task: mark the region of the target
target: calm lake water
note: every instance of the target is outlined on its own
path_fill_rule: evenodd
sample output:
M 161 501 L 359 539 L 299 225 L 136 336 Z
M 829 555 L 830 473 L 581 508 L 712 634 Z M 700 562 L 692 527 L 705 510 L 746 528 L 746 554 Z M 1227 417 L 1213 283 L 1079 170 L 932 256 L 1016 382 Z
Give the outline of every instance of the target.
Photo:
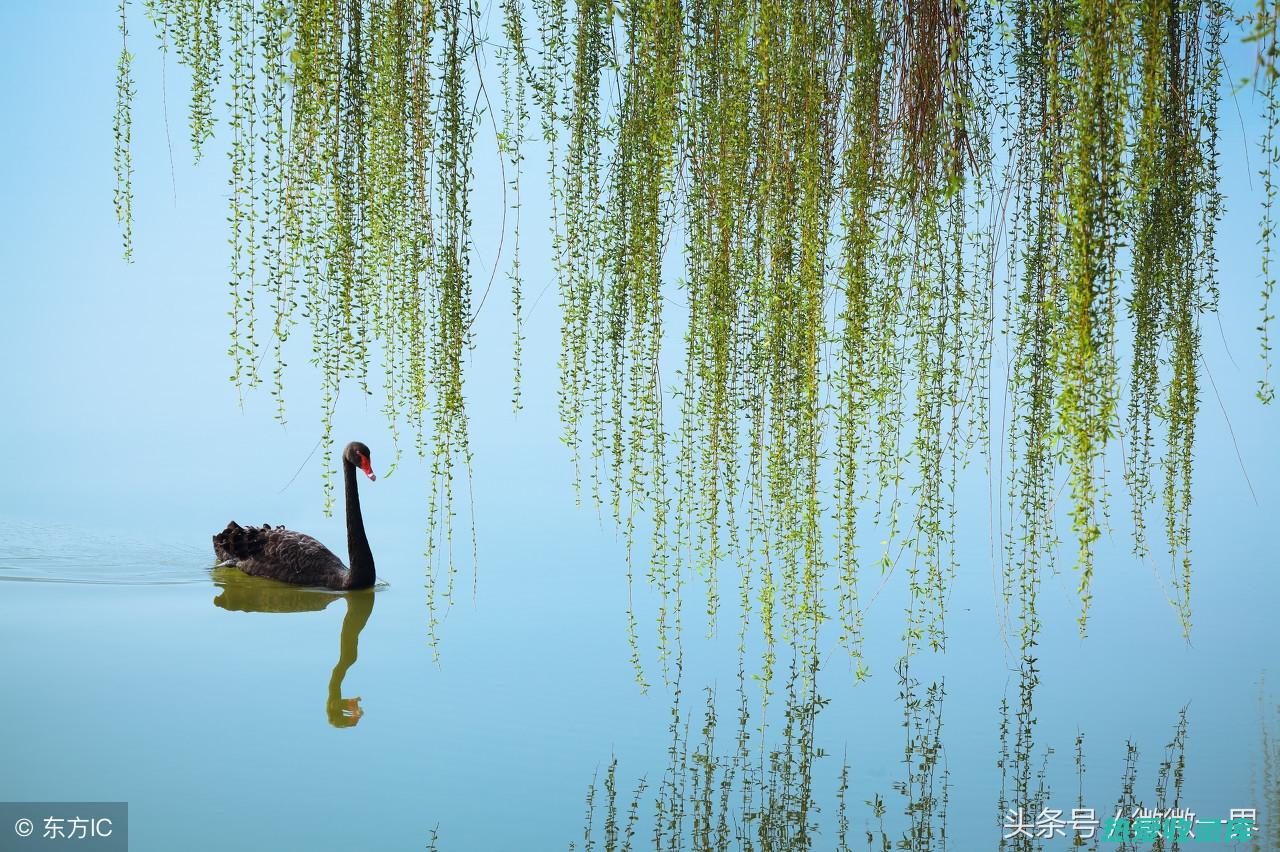
M 0 622 L 4 645 L 0 799 L 129 801 L 133 849 L 406 849 L 427 847 L 467 850 L 586 848 L 586 836 L 605 849 L 610 761 L 622 832 L 639 782 L 635 848 L 652 848 L 654 833 L 684 838 L 676 848 L 714 848 L 717 823 L 733 848 L 839 848 L 841 768 L 848 766 L 844 815 L 850 848 L 866 848 L 866 830 L 921 849 L 957 849 L 996 848 L 1001 835 L 1000 704 L 1007 697 L 1015 730 L 1020 691 L 1015 667 L 1004 655 L 989 590 L 956 591 L 950 628 L 955 653 L 919 656 L 910 665 L 911 709 L 895 664 L 901 611 L 875 604 L 869 615 L 871 680 L 855 686 L 838 646 L 824 650 L 817 692 L 831 702 L 817 712 L 804 686 L 789 695 L 785 672 L 762 711 L 754 647 L 741 659 L 747 676 L 740 686 L 732 624 L 710 642 L 690 615 L 680 682 L 640 692 L 632 677 L 613 573 L 572 555 L 553 566 L 536 541 L 522 560 L 493 565 L 477 604 L 461 601 L 448 616 L 440 649 L 427 645 L 419 553 L 377 546 L 387 530 L 374 520 L 369 533 L 387 579 L 371 592 L 343 594 L 297 589 L 217 568 L 202 541 L 144 542 L 65 527 L 9 521 L 0 526 Z M 1135 801 L 1155 805 L 1160 767 L 1185 707 L 1185 772 L 1181 804 L 1217 820 L 1232 808 L 1261 806 L 1256 782 L 1263 731 L 1259 676 L 1274 647 L 1274 580 L 1257 576 L 1251 595 L 1223 571 L 1204 570 L 1199 588 L 1206 625 L 1188 648 L 1143 574 L 1104 584 L 1090 640 L 1046 629 L 1035 696 L 1035 740 L 1023 765 L 1046 806 L 1069 810 L 1077 805 L 1076 737 L 1083 733 L 1084 805 L 1112 814 L 1121 792 L 1128 742 L 1138 747 Z M 1075 600 L 1066 592 L 1059 603 L 1066 623 Z M 591 828 L 586 795 L 596 781 Z

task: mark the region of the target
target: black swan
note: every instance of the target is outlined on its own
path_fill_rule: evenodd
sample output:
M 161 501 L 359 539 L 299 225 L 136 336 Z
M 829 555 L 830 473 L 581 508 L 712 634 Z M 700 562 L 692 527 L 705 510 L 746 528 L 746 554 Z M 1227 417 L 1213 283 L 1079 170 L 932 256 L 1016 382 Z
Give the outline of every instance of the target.
M 213 545 L 220 567 L 231 566 L 251 575 L 265 577 L 296 585 L 323 587 L 339 590 L 363 589 L 373 586 L 376 580 L 374 563 L 362 520 L 355 471 L 358 466 L 372 481 L 376 479 L 371 467 L 370 450 L 362 442 L 351 442 L 342 453 L 350 567 L 345 566 L 337 556 L 313 537 L 279 526 L 243 527 L 232 520 L 225 530 L 213 537 Z

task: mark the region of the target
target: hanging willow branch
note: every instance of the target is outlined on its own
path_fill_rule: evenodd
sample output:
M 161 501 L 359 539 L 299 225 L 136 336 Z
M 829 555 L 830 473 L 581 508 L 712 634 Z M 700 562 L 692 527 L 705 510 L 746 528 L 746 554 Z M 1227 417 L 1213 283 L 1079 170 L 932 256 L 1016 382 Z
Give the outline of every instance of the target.
M 1252 31 L 1245 40 L 1256 42 L 1256 86 L 1264 98 L 1264 128 L 1260 143 L 1262 158 L 1263 202 L 1260 243 L 1261 248 L 1262 298 L 1260 322 L 1258 328 L 1261 338 L 1261 357 L 1263 364 L 1257 395 L 1265 405 L 1274 400 L 1275 392 L 1271 374 L 1271 358 L 1270 327 L 1274 318 L 1271 302 L 1275 288 L 1275 244 L 1277 233 L 1275 206 L 1277 192 L 1276 173 L 1280 158 L 1280 93 L 1280 3 L 1259 0 Z
M 127 0 L 119 0 L 119 31 L 121 38 L 121 49 L 117 63 L 116 93 L 117 97 L 113 124 L 115 184 L 113 199 L 117 221 L 121 229 L 123 256 L 126 261 L 131 261 L 133 255 L 132 232 L 133 217 L 132 208 L 132 178 L 133 172 L 131 146 L 132 134 L 132 103 L 135 92 L 131 69 L 133 56 L 128 52 Z
M 1149 555 L 1148 521 L 1162 513 L 1174 607 L 1189 630 L 1192 471 L 1199 400 L 1200 316 L 1216 306 L 1217 112 L 1228 9 L 1217 0 L 685 0 L 505 0 L 491 38 L 470 0 L 147 0 L 148 15 L 191 74 L 191 140 L 197 156 L 215 129 L 215 101 L 227 89 L 233 380 L 245 391 L 259 384 L 268 357 L 281 421 L 285 343 L 300 316 L 313 326 L 312 359 L 322 375 L 327 501 L 332 501 L 330 428 L 342 387 L 366 393 L 379 354 L 386 414 L 398 447 L 403 427 L 430 462 L 430 634 L 454 591 L 455 480 L 472 462 L 462 368 L 473 341 L 471 194 L 481 43 L 497 42 L 503 105 L 498 139 L 513 221 L 514 407 L 520 408 L 525 275 L 519 242 L 527 135 L 541 131 L 553 266 L 562 311 L 559 410 L 579 492 L 616 521 L 627 543 L 627 582 L 642 574 L 655 589 L 658 664 L 669 679 L 691 578 L 705 590 L 706 631 L 717 631 L 724 573 L 735 573 L 740 645 L 754 623 L 765 641 L 760 676 L 771 681 L 778 644 L 812 640 L 833 619 L 861 677 L 865 571 L 907 575 L 906 650 L 945 647 L 947 601 L 956 572 L 957 480 L 975 450 L 989 452 L 997 305 L 1008 341 L 1005 452 L 1010 519 L 1003 560 L 1006 602 L 1016 602 L 1023 650 L 1036 643 L 1038 582 L 1055 560 L 1063 520 L 1074 532 L 1083 631 L 1088 619 L 1097 547 L 1108 521 L 1108 468 L 1121 457 L 1139 555 Z M 1263 356 L 1269 358 L 1273 168 L 1277 155 L 1275 7 L 1263 5 L 1252 19 L 1266 105 Z M 118 74 L 116 207 L 129 249 L 129 54 L 123 49 Z M 645 683 L 636 612 L 627 618 L 637 676 Z M 669 361 L 672 326 L 683 329 L 684 357 Z
M 1216 175 L 1216 93 L 1221 74 L 1221 32 L 1225 7 L 1167 0 L 1148 0 L 1139 31 L 1140 65 L 1138 135 L 1133 161 L 1133 286 L 1129 305 L 1135 328 L 1129 411 L 1129 454 L 1125 465 L 1134 504 L 1135 540 L 1139 552 L 1145 552 L 1145 514 L 1152 502 L 1153 419 L 1165 424 L 1162 493 L 1169 553 L 1175 564 L 1174 594 L 1184 631 L 1190 631 L 1190 492 L 1195 423 L 1199 400 L 1200 314 L 1216 300 L 1213 241 L 1220 209 Z

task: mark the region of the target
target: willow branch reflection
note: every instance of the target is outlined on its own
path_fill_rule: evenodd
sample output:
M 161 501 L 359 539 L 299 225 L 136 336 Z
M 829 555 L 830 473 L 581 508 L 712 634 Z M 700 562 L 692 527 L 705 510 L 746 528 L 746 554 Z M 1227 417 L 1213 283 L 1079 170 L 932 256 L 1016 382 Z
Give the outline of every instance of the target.
M 1264 821 L 1253 848 L 1257 852 L 1266 849 L 1280 849 L 1280 825 L 1274 815 L 1280 814 L 1280 732 L 1277 728 L 1280 721 L 1280 703 L 1273 704 L 1268 701 L 1265 678 L 1261 686 L 1259 707 L 1260 711 L 1261 733 L 1260 764 L 1255 775 L 1255 797 L 1263 812 L 1273 817 Z
M 357 725 L 364 713 L 360 705 L 360 697 L 346 698 L 342 697 L 342 684 L 347 672 L 358 659 L 358 639 L 371 615 L 376 593 L 371 589 L 338 594 L 327 591 L 301 588 L 262 578 L 249 576 L 235 569 L 223 568 L 213 570 L 212 577 L 220 592 L 212 601 L 217 606 L 228 611 L 274 613 L 315 612 L 323 610 L 338 599 L 346 600 L 346 612 L 341 626 L 339 657 L 329 679 L 326 702 L 326 716 L 333 727 L 351 727 Z
M 778 725 L 765 725 L 763 705 L 753 722 L 744 657 L 740 653 L 737 677 L 735 725 L 724 731 L 715 687 L 701 688 L 703 699 L 690 706 L 684 698 L 682 655 L 676 653 L 672 667 L 672 703 L 665 766 L 656 783 L 640 777 L 629 796 L 619 789 L 618 760 L 612 757 L 603 778 L 593 777 L 588 787 L 581 849 L 633 852 L 647 833 L 656 852 L 725 852 L 732 848 L 750 852 L 821 849 L 813 777 L 815 762 L 825 754 L 814 742 L 815 721 L 827 701 L 816 689 L 817 655 L 813 648 L 793 648 L 789 666 L 780 673 L 782 710 Z M 652 808 L 651 822 L 642 826 L 641 808 L 647 801 Z M 848 822 L 842 799 L 838 815 L 846 827 Z M 842 836 L 839 849 L 849 849 Z
M 1036 726 L 1039 670 L 1033 657 L 1022 660 L 1014 699 L 1007 697 L 1000 706 L 998 777 L 981 776 L 999 784 L 996 819 L 955 818 L 952 808 L 955 787 L 944 737 L 944 709 L 949 698 L 944 677 L 904 656 L 896 666 L 901 735 L 869 716 L 863 735 L 905 738 L 898 770 L 890 775 L 888 787 L 852 788 L 848 740 L 835 785 L 830 770 L 815 771 L 829 752 L 818 742 L 816 720 L 831 701 L 819 691 L 816 649 L 792 647 L 790 666 L 779 670 L 779 689 L 761 693 L 761 703 L 753 706 L 740 652 L 735 719 L 730 720 L 714 687 L 704 687 L 690 698 L 680 655 L 674 655 L 669 733 L 664 759 L 651 755 L 650 773 L 637 776 L 629 788 L 615 754 L 588 783 L 582 832 L 569 848 L 585 852 L 800 852 L 893 852 L 942 852 L 974 849 L 1031 852 L 1049 848 L 1046 838 L 1064 839 L 1075 848 L 1105 848 L 1107 841 L 1137 840 L 1136 815 L 1160 814 L 1161 825 L 1178 813 L 1193 812 L 1197 803 L 1186 797 L 1188 710 L 1181 707 L 1163 750 L 1151 749 L 1149 759 L 1159 761 L 1142 772 L 1138 744 L 1131 740 L 1105 764 L 1120 764 L 1118 792 L 1114 775 L 1085 786 L 1085 733 L 1076 731 L 1071 758 L 1044 738 Z M 1262 804 L 1277 800 L 1280 750 L 1264 724 Z M 1150 848 L 1174 852 L 1180 844 L 1165 841 Z M 1258 852 L 1280 848 L 1259 839 Z M 974 777 L 963 779 L 971 796 Z M 1130 841 L 1115 848 L 1138 849 Z

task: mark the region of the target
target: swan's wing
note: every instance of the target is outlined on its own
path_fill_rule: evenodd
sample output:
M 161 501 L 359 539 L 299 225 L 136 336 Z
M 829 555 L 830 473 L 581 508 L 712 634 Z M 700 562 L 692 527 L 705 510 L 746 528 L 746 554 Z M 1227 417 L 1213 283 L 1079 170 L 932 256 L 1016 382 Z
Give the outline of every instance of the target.
M 346 566 L 333 552 L 304 532 L 296 532 L 280 527 L 262 532 L 262 551 L 253 558 L 251 567 L 241 564 L 242 571 L 268 577 L 302 586 L 332 586 L 346 571 Z
M 236 565 L 243 561 L 251 559 L 260 554 L 265 543 L 263 535 L 271 527 L 243 527 L 232 520 L 223 532 L 213 536 L 213 547 L 220 564 Z
M 233 522 L 225 531 L 214 538 L 215 551 L 221 560 L 232 562 L 245 573 L 272 578 L 297 585 L 331 586 L 336 578 L 346 570 L 340 559 L 316 539 L 306 534 L 279 527 L 241 527 Z

